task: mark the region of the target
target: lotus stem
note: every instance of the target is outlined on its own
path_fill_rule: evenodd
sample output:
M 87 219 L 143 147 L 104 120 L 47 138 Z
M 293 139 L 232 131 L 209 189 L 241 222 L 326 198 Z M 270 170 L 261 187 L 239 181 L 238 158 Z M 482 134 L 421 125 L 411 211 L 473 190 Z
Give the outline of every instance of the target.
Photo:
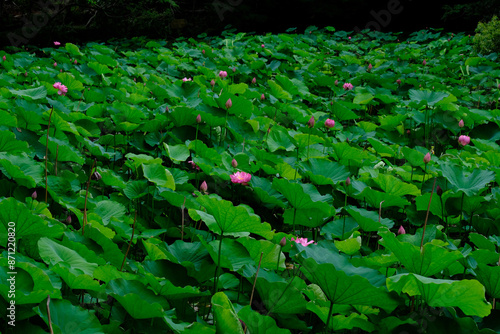
M 48 150 L 49 134 L 51 119 L 51 117 L 54 109 L 52 106 L 51 111 L 49 117 L 47 131 L 46 149 L 45 160 L 45 203 L 47 203 L 48 191 L 48 177 L 47 172 L 48 154 Z
M 220 266 L 221 258 L 222 247 L 223 235 L 223 231 L 221 231 L 219 247 L 218 254 L 218 260 L 215 273 L 214 280 L 214 292 L 213 294 L 217 293 L 218 285 L 218 274 Z
M 442 196 L 438 196 L 440 197 L 441 209 L 442 215 L 442 219 L 445 220 L 444 214 L 444 210 Z M 447 229 L 448 227 L 447 220 L 446 218 L 445 227 L 445 234 L 447 234 Z
M 184 197 L 184 201 L 182 205 L 181 206 L 181 241 L 183 241 L 184 231 L 184 217 L 185 219 L 184 213 L 186 198 L 187 197 Z
M 425 164 L 424 169 L 424 173 L 421 189 L 422 189 L 425 182 L 426 170 L 427 164 Z
M 251 295 L 249 305 L 251 306 L 252 304 L 254 293 L 256 283 L 258 275 L 261 265 L 262 258 L 263 256 L 263 252 L 261 252 L 261 253 L 257 269 L 254 281 L 253 283 Z
M 422 236 L 420 248 L 421 252 L 423 251 L 423 245 L 425 233 L 427 223 L 430 209 L 432 198 L 434 191 L 434 189 L 436 182 L 437 179 L 435 177 L 431 193 L 427 210 L 426 214 L 426 218 L 424 224 Z
M 56 149 L 56 153 L 55 168 L 55 176 L 57 176 L 57 169 L 58 153 L 59 145 L 58 143 Z
M 310 159 L 309 158 L 309 149 L 310 139 L 311 131 L 310 129 L 308 136 L 307 151 L 307 155 L 306 160 Z
M 328 328 L 331 316 L 332 316 L 333 310 L 333 301 L 331 301 L 331 305 L 330 306 L 327 320 L 326 324 L 325 328 L 326 326 L 326 330 L 328 333 Z
M 128 245 L 127 250 L 124 256 L 120 270 L 121 271 L 123 271 L 123 268 L 127 257 L 131 246 L 131 244 L 133 240 L 135 229 L 136 220 L 137 216 L 137 211 L 136 209 L 134 217 L 133 228 L 131 238 Z
M 380 202 L 379 207 L 379 219 L 378 221 L 380 225 L 381 222 L 381 215 L 382 207 L 382 203 L 386 201 L 384 200 Z M 377 241 L 377 249 L 381 248 L 380 247 L 380 245 Z
M 48 319 L 50 332 L 52 334 L 54 334 L 52 325 L 51 320 L 51 316 L 50 309 L 49 304 L 50 306 L 50 295 L 48 295 L 47 300 L 47 305 L 46 303 Z
M 87 220 L 87 203 L 89 190 L 90 184 L 91 179 L 95 163 L 96 163 L 96 159 L 94 159 L 93 162 L 90 172 L 87 184 L 85 200 L 84 207 L 83 220 L 82 231 L 82 235 L 84 235 L 84 228 L 86 224 Z

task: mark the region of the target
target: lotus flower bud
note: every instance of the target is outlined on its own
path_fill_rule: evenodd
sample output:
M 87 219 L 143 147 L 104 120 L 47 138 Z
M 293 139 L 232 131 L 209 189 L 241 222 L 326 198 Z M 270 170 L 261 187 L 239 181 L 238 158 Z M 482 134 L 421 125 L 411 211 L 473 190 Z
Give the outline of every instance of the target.
M 429 163 L 431 160 L 431 156 L 429 152 L 424 156 L 423 160 L 425 164 Z
M 350 186 L 351 182 L 350 176 L 349 178 L 348 176 L 345 182 L 346 186 Z
M 256 84 L 256 78 L 254 77 L 251 82 L 252 84 Z
M 397 79 L 396 82 L 399 86 L 401 84 L 401 80 L 399 79 Z
M 56 67 L 57 67 L 57 62 L 54 62 L 53 66 Z
M 441 197 L 443 192 L 442 188 L 438 185 L 436 189 L 436 191 L 437 195 Z
M 239 165 L 238 164 L 237 161 L 233 158 L 231 162 L 232 167 L 235 168 Z
M 212 87 L 213 88 L 215 84 L 215 80 L 213 78 L 210 83 Z
M 36 200 L 37 198 L 37 194 L 36 189 L 32 194 L 31 196 L 33 200 Z
M 227 76 L 227 72 L 225 71 L 220 71 L 219 73 L 219 77 L 222 79 L 226 78 Z
M 310 128 L 314 127 L 315 123 L 315 120 L 313 116 L 311 116 L 311 117 L 307 123 L 308 127 Z
M 205 52 L 206 52 L 204 48 L 202 51 L 202 52 L 205 56 Z
M 25 71 L 24 76 L 27 77 L 28 75 L 27 71 Z
M 205 193 L 207 192 L 208 188 L 206 181 L 203 181 L 201 185 L 200 186 L 200 192 Z
M 76 59 L 75 58 L 74 63 L 76 65 L 78 63 Z
M 373 67 L 371 63 L 369 63 L 368 67 L 368 71 L 370 71 Z
M 166 105 L 165 112 L 169 112 L 169 107 L 167 106 Z
M 6 56 L 5 55 L 2 57 L 3 61 L 6 61 Z
M 262 43 L 261 48 L 265 48 L 265 45 L 263 44 Z
M 469 136 L 461 135 L 458 140 L 459 144 L 463 146 L 465 146 L 470 143 L 470 138 Z
M 66 219 L 65 218 L 65 222 L 68 224 L 71 224 L 72 220 L 71 216 L 69 214 Z
M 236 67 L 233 67 L 232 69 L 233 73 L 236 72 Z
M 424 67 L 426 64 L 426 60 L 424 59 L 422 63 L 423 63 Z
M 333 128 L 335 125 L 335 121 L 331 119 L 327 119 L 325 122 L 325 126 L 328 128 Z
M 349 36 L 348 39 L 351 40 L 351 36 Z
M 265 96 L 263 93 L 261 96 L 261 101 L 265 100 Z
M 232 106 L 232 102 L 230 98 L 229 98 L 226 103 L 225 105 L 227 109 L 231 108 Z
M 196 118 L 196 121 L 198 124 L 201 123 L 201 116 L 199 113 Z
M 398 235 L 402 234 L 406 234 L 406 232 L 403 226 L 401 225 L 397 232 Z
M 460 128 L 463 128 L 464 127 L 464 123 L 463 119 L 461 119 L 458 124 Z
M 280 240 L 279 245 L 280 243 L 280 247 L 284 247 L 286 244 L 286 237 L 284 237 Z
M 336 85 L 334 86 L 337 86 L 339 82 L 338 80 L 339 79 L 335 80 L 334 84 Z

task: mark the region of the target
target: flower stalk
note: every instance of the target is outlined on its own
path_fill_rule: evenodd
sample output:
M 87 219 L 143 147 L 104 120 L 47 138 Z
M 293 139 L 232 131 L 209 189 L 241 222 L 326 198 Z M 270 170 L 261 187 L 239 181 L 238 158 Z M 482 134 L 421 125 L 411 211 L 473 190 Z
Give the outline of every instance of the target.
M 47 203 L 48 191 L 48 176 L 47 172 L 48 156 L 48 150 L 49 134 L 51 119 L 54 108 L 52 106 L 51 111 L 49 117 L 47 131 L 46 149 L 45 160 L 45 203 Z

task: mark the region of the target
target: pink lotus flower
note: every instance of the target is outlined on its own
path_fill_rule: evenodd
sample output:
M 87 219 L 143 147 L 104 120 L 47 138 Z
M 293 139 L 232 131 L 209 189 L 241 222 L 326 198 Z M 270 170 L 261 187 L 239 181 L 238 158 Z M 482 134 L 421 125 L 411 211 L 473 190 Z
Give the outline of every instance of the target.
M 185 77 L 182 79 L 183 82 L 192 81 L 192 78 L 189 78 L 189 79 Z
M 470 143 L 470 138 L 469 136 L 461 135 L 458 140 L 459 144 L 463 146 L 465 146 Z
M 325 122 L 325 126 L 328 128 L 333 128 L 335 125 L 335 121 L 331 119 L 327 119 Z
M 425 164 L 429 163 L 431 160 L 431 156 L 429 152 L 424 156 L 423 160 Z
M 312 115 L 311 117 L 307 123 L 308 127 L 310 128 L 314 127 L 315 123 L 314 115 L 313 117 Z
M 406 232 L 403 226 L 401 225 L 397 232 L 398 235 L 402 234 L 406 234 Z
M 60 82 L 56 82 L 53 86 L 54 88 L 58 89 L 58 94 L 61 95 L 66 95 L 68 89 L 64 84 L 63 86 Z
M 343 89 L 346 90 L 351 90 L 353 89 L 353 85 L 350 83 L 346 83 L 343 85 Z
M 252 175 L 248 173 L 244 172 L 237 172 L 234 174 L 230 175 L 231 181 L 233 183 L 241 183 L 241 184 L 246 186 L 250 181 L 252 177 Z
M 251 82 L 253 84 L 257 83 L 256 82 L 256 78 L 254 77 Z
M 460 128 L 463 128 L 464 127 L 464 123 L 463 119 L 461 119 L 458 124 Z
M 57 41 L 54 41 L 54 44 L 55 46 L 59 46 L 61 43 Z
M 226 71 L 220 71 L 219 73 L 219 77 L 222 79 L 226 78 L 228 74 L 227 73 Z
M 302 246 L 306 247 L 311 244 L 314 243 L 314 240 L 308 241 L 307 238 L 296 238 L 295 240 L 293 236 L 291 239 L 291 241 L 295 241 L 297 243 L 302 245 Z
M 205 193 L 207 192 L 208 188 L 206 181 L 203 181 L 201 185 L 200 186 L 200 192 Z
M 232 102 L 230 98 L 229 98 L 226 103 L 225 105 L 227 109 L 231 108 L 232 106 Z

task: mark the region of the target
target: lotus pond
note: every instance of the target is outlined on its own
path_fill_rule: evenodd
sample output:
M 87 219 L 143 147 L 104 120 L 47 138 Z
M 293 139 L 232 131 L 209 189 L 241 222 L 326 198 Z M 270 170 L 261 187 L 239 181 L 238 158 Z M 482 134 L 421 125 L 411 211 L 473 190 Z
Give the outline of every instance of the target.
M 228 31 L 217 37 L 180 38 L 170 42 L 143 38 L 78 45 L 62 41 L 56 46 L 0 49 L 0 301 L 1 333 L 328 333 L 499 333 L 500 319 L 495 300 L 500 297 L 500 156 L 499 63 L 496 54 L 480 55 L 472 50 L 472 37 L 430 29 L 408 35 L 365 31 L 361 34 L 310 27 L 303 33 L 255 35 Z

